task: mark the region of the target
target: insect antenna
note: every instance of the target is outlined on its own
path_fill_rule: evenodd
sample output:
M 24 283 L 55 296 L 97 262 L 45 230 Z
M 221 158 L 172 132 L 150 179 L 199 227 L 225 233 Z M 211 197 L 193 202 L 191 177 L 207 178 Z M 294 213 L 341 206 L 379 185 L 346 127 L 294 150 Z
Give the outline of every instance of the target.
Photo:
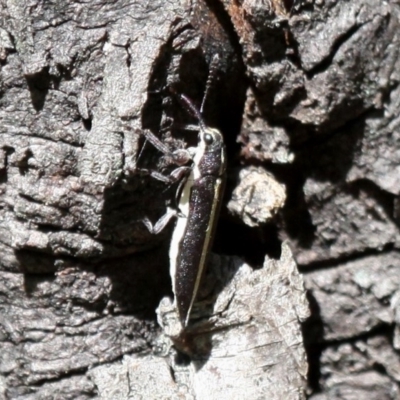
M 177 93 L 175 89 L 171 87 L 170 90 L 180 101 L 184 107 L 188 112 L 190 114 L 198 120 L 200 128 L 204 131 L 206 128 L 206 124 L 202 115 L 202 114 L 208 94 L 215 81 L 216 74 L 219 63 L 219 55 L 217 54 L 213 56 L 211 63 L 204 93 L 200 109 L 198 109 L 190 98 L 183 94 Z
M 205 90 L 202 101 L 200 109 L 200 114 L 202 115 L 204 108 L 205 103 L 210 90 L 215 82 L 215 80 L 217 72 L 217 67 L 218 69 L 220 59 L 218 54 L 215 54 L 212 59 L 206 84 Z
M 194 104 L 191 99 L 189 99 L 186 95 L 177 93 L 173 90 L 172 89 L 173 92 L 178 98 L 188 112 L 190 114 L 198 120 L 201 129 L 204 130 L 206 129 L 206 125 L 204 120 L 199 110 Z

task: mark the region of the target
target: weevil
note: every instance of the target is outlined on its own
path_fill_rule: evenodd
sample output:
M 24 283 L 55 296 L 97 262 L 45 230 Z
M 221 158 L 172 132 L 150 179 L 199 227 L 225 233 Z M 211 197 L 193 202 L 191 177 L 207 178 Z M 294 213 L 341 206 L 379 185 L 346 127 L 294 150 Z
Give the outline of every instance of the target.
M 179 166 L 167 180 L 174 181 L 179 181 L 177 195 L 177 210 L 169 208 L 164 216 L 153 226 L 147 218 L 143 221 L 149 230 L 154 233 L 160 232 L 168 223 L 171 218 L 175 217 L 176 221 L 171 240 L 169 253 L 170 265 L 170 272 L 175 303 L 181 323 L 184 329 L 188 324 L 190 315 L 198 290 L 212 241 L 219 212 L 225 181 L 226 162 L 225 147 L 222 134 L 217 129 L 208 127 L 205 123 L 201 113 L 189 98 L 175 93 L 187 109 L 198 120 L 198 143 L 196 147 L 191 147 L 186 150 L 186 156 L 170 152 L 162 142 L 150 132 L 145 133 L 146 138 L 160 151 L 169 156 L 179 164 L 189 162 L 189 166 Z

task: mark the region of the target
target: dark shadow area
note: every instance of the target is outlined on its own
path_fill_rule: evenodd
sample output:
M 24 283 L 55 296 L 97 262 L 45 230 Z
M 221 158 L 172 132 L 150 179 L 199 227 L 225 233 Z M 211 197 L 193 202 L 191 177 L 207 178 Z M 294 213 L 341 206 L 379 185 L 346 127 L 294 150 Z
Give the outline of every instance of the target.
M 286 12 L 290 12 L 291 11 L 293 6 L 295 2 L 295 0 L 283 0 L 283 2 Z
M 287 197 L 283 208 L 280 213 L 280 218 L 279 225 L 291 239 L 295 239 L 300 246 L 306 248 L 310 247 L 314 239 L 315 229 L 312 223 L 311 216 L 308 209 L 308 205 L 304 196 L 303 188 L 305 180 L 304 171 L 296 162 L 290 165 L 271 166 L 270 170 L 278 180 L 280 182 L 285 184 Z
M 87 131 L 91 131 L 92 125 L 92 119 L 90 118 L 84 119 L 83 117 L 82 122 L 84 127 Z
M 175 357 L 175 362 L 177 366 L 179 366 L 186 367 L 190 365 L 191 361 L 190 357 L 184 353 L 178 352 Z
M 320 309 L 319 305 L 310 291 L 307 291 L 307 298 L 310 307 L 311 315 L 302 325 L 302 332 L 304 340 L 304 344 L 309 368 L 307 377 L 309 386 L 314 393 L 318 393 L 321 389 L 320 386 L 321 370 L 320 359 L 322 352 L 325 347 L 323 343 L 323 321 L 321 320 Z
M 56 68 L 58 68 L 58 76 L 51 75 L 49 71 L 49 67 L 44 68 L 40 71 L 34 74 L 25 76 L 30 93 L 33 107 L 38 112 L 42 110 L 48 93 L 49 89 L 58 89 L 61 80 L 73 80 L 70 71 L 66 68 L 60 65 Z
M 54 279 L 54 273 L 41 273 L 43 274 L 35 273 L 30 273 L 24 272 L 24 289 L 28 297 L 31 297 L 35 291 L 37 291 L 40 284 L 44 282 L 52 282 Z
M 36 111 L 41 111 L 43 108 L 47 94 L 51 86 L 52 80 L 48 68 L 44 68 L 39 72 L 35 74 L 26 77 L 27 84 L 30 91 L 32 104 Z
M 149 242 L 158 243 L 165 239 L 165 234 L 168 234 L 168 229 L 155 236 L 150 233 L 143 223 L 143 219 L 147 218 L 154 224 L 166 211 L 166 204 L 173 201 L 176 190 L 176 186 L 167 184 L 156 179 L 150 176 L 139 176 L 137 175 L 125 178 L 123 183 L 119 182 L 112 187 L 106 189 L 103 194 L 104 200 L 101 223 L 97 238 L 115 250 L 110 250 L 116 257 L 135 252 Z M 131 246 L 134 251 L 128 251 Z
M 266 255 L 271 258 L 276 259 L 280 259 L 281 243 L 279 239 L 276 225 L 272 224 L 267 224 L 259 228 L 251 228 L 231 218 L 221 218 L 217 226 L 216 237 L 213 249 L 214 252 L 222 254 L 238 256 L 242 258 L 250 265 L 254 268 L 258 268 L 262 267 Z
M 306 198 L 304 191 L 304 185 L 307 179 L 311 179 L 322 186 L 326 182 L 343 188 L 347 185 L 346 180 L 347 173 L 353 165 L 354 154 L 358 151 L 361 140 L 364 134 L 365 117 L 349 124 L 327 137 L 304 144 L 300 147 L 294 147 L 295 159 L 294 164 L 274 167 L 274 174 L 278 177 L 279 181 L 285 183 L 287 190 L 287 198 L 285 206 L 282 212 L 283 223 L 285 230 L 291 239 L 295 240 L 304 248 L 310 248 L 314 238 L 315 231 L 308 208 L 314 206 L 312 197 Z
M 307 177 L 311 177 L 315 180 L 322 181 L 328 181 L 334 183 L 338 183 L 343 182 L 349 170 L 354 164 L 354 153 L 358 151 L 360 146 L 361 141 L 364 135 L 366 115 L 359 119 L 348 123 L 328 136 L 315 137 L 313 140 L 295 148 L 297 167 L 302 169 Z
M 118 312 L 123 314 L 132 315 L 141 320 L 155 321 L 156 316 L 155 311 L 160 301 L 163 297 L 168 295 L 172 296 L 171 283 L 169 274 L 168 259 L 168 243 L 163 243 L 162 245 L 145 252 L 140 253 L 118 259 L 107 260 L 97 264 L 95 270 L 97 275 L 102 276 L 106 276 L 112 280 L 112 289 L 110 297 L 116 305 Z
M 23 176 L 27 173 L 30 167 L 29 164 L 29 159 L 32 158 L 33 158 L 33 154 L 31 150 L 29 149 L 25 151 L 24 157 L 18 160 L 18 167 L 20 175 Z
M 25 291 L 30 298 L 38 290 L 38 286 L 44 282 L 52 282 L 56 279 L 56 273 L 62 274 L 62 278 L 57 278 L 59 288 L 54 282 L 52 287 L 55 292 L 65 291 L 64 301 L 82 308 L 89 312 L 95 312 L 100 315 L 104 313 L 107 304 L 114 304 L 113 309 L 107 311 L 121 314 L 131 315 L 140 320 L 155 321 L 155 310 L 163 296 L 172 295 L 168 264 L 168 248 L 165 244 L 149 251 L 129 256 L 98 261 L 89 261 L 85 262 L 71 258 L 58 258 L 56 262 L 54 256 L 37 252 L 19 251 L 15 252 L 24 276 Z M 100 294 L 105 289 L 99 285 L 99 293 L 92 297 L 87 294 L 87 284 L 83 283 L 85 279 L 84 271 L 91 273 L 100 278 L 104 276 L 111 280 L 111 292 L 107 289 L 101 296 Z M 88 285 L 102 284 L 96 280 Z M 74 291 L 68 288 L 71 284 L 75 285 Z M 61 270 L 56 266 L 62 262 Z
M 28 275 L 41 274 L 54 274 L 58 268 L 55 265 L 55 259 L 54 255 L 50 254 L 42 253 L 38 251 L 31 251 L 23 249 L 14 250 L 15 257 L 17 258 L 19 266 L 21 272 Z M 31 290 L 27 287 L 27 294 Z
M 3 168 L 0 171 L 0 184 L 4 184 L 7 183 L 8 179 L 8 170 L 9 158 L 15 151 L 16 150 L 12 147 L 8 146 L 3 146 L 2 150 L 4 154 Z

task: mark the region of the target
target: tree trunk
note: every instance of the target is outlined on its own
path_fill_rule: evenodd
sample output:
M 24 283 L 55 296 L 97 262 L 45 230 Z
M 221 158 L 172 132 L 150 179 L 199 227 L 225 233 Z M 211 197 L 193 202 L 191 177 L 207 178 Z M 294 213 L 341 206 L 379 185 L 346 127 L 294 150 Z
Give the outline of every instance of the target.
M 226 0 L 209 0 L 52 2 L 1 0 L 0 53 L 1 62 L 0 231 L 0 399 L 178 399 L 305 399 L 307 390 L 310 399 L 399 399 L 400 359 L 399 300 L 400 296 L 399 175 L 399 6 L 396 1 Z M 200 109 L 206 125 L 220 129 L 226 142 L 228 158 L 227 184 L 213 250 L 187 329 L 178 324 L 169 274 L 168 249 L 174 222 L 158 235 L 149 232 L 142 220 L 156 221 L 175 203 L 179 186 L 161 180 L 177 167 L 147 140 L 149 131 L 172 151 L 197 145 L 197 134 L 186 129 L 198 122 L 179 101 L 178 94 L 185 94 Z

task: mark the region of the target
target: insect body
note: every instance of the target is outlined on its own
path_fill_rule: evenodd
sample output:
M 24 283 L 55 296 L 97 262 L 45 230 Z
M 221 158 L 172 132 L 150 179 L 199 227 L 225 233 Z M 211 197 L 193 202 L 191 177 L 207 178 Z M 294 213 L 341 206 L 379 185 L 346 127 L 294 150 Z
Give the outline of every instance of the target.
M 187 325 L 191 310 L 197 293 L 211 243 L 219 210 L 224 185 L 225 165 L 225 148 L 221 133 L 216 129 L 200 127 L 199 136 L 199 142 L 193 160 L 192 168 L 188 177 L 182 188 L 179 200 L 179 212 L 170 247 L 170 270 L 177 309 L 183 326 Z
M 225 153 L 225 147 L 221 133 L 216 129 L 207 127 L 203 121 L 200 113 L 185 95 L 179 96 L 191 113 L 195 115 L 199 121 L 198 147 L 190 149 L 192 163 L 178 190 L 178 209 L 175 214 L 170 211 L 153 226 L 148 220 L 144 221 L 149 230 L 156 233 L 162 230 L 166 225 L 171 217 L 175 215 L 177 219 L 170 246 L 169 256 L 170 260 L 170 271 L 177 310 L 183 327 L 188 324 L 191 310 L 194 303 L 212 240 L 219 211 L 224 185 L 226 164 Z M 152 137 L 152 143 L 163 152 L 163 143 L 157 144 L 158 138 Z

